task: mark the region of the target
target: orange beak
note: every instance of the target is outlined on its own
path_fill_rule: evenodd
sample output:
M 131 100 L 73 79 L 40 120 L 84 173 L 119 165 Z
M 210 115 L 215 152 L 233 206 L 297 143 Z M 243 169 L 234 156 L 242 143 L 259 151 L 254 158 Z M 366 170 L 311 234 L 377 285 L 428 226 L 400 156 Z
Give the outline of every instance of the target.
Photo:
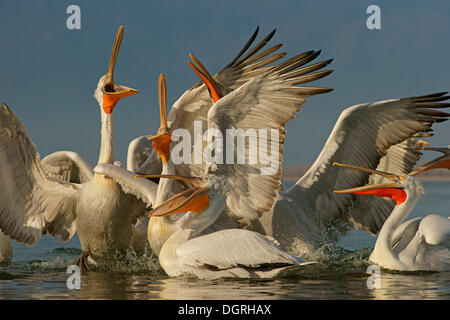
M 197 74 L 202 80 L 208 88 L 210 92 L 212 98 L 214 102 L 217 102 L 222 96 L 219 91 L 218 88 L 217 83 L 210 74 L 200 61 L 192 54 L 189 55 L 195 64 L 188 62 L 190 66 Z
M 395 183 L 390 183 L 388 184 L 380 184 L 360 187 L 342 190 L 334 190 L 333 193 L 356 194 L 362 194 L 373 195 L 381 197 L 386 197 L 390 198 L 396 202 L 396 206 L 402 203 L 407 200 L 407 195 L 401 186 Z
M 152 140 L 152 146 L 158 154 L 158 155 L 164 163 L 167 163 L 170 157 L 170 152 L 171 134 L 167 132 L 163 132 L 148 138 L 148 140 Z
M 199 213 L 205 210 L 209 206 L 210 198 L 208 194 L 209 188 L 195 188 L 186 190 L 178 194 L 166 201 L 156 208 L 149 212 L 149 217 L 159 217 L 166 216 L 174 214 L 187 212 L 191 211 L 194 212 Z
M 381 197 L 387 197 L 392 199 L 396 202 L 397 206 L 407 200 L 407 195 L 399 181 L 403 181 L 407 178 L 403 175 L 396 175 L 391 173 L 374 170 L 361 167 L 334 162 L 333 165 L 336 165 L 374 174 L 376 174 L 384 177 L 393 182 L 389 183 L 371 185 L 341 190 L 334 190 L 333 193 L 356 194 L 364 194 L 373 195 Z
M 108 114 L 112 113 L 113 109 L 121 98 L 127 97 L 138 93 L 139 91 L 135 89 L 124 86 L 120 86 L 115 84 L 113 80 L 114 71 L 119 51 L 123 36 L 123 26 L 120 26 L 116 34 L 116 35 L 111 55 L 107 73 L 106 72 L 105 79 L 106 77 L 103 87 L 103 110 Z
M 117 104 L 120 99 L 139 93 L 139 91 L 138 90 L 122 86 L 118 86 L 116 87 L 121 88 L 121 90 L 116 92 L 104 92 L 103 97 L 103 110 L 108 114 L 112 113 L 112 112 L 114 108 Z
M 166 85 L 166 81 L 164 76 L 161 72 L 158 83 L 159 98 L 160 114 L 160 127 L 157 135 L 147 138 L 152 141 L 152 146 L 158 154 L 161 159 L 163 163 L 167 163 L 170 157 L 170 151 L 171 135 L 168 131 L 167 118 L 167 104 Z
M 136 174 L 135 178 L 141 177 L 150 178 L 169 178 L 187 182 L 189 182 L 195 187 L 186 190 L 169 199 L 153 210 L 149 214 L 150 217 L 155 216 L 160 217 L 190 211 L 199 213 L 208 208 L 210 200 L 208 192 L 210 188 L 208 187 L 203 187 L 204 182 L 201 178 L 191 177 L 187 177 L 172 175 L 144 175 Z

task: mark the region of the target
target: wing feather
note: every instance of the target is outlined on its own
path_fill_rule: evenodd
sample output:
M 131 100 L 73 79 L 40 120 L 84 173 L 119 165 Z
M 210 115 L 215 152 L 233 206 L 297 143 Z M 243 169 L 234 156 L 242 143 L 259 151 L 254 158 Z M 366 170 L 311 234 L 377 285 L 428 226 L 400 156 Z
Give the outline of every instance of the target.
M 406 150 L 405 146 L 416 143 L 423 144 L 423 140 L 406 140 L 417 137 L 428 136 L 433 123 L 447 120 L 450 114 L 430 112 L 437 108 L 448 107 L 450 104 L 437 102 L 447 100 L 450 96 L 445 96 L 446 92 L 442 92 L 423 96 L 388 100 L 354 106 L 348 108 L 342 112 L 318 158 L 305 174 L 284 196 L 292 200 L 295 206 L 308 207 L 313 209 L 308 212 L 312 217 L 320 227 L 329 222 L 336 219 L 350 220 L 355 226 L 376 234 L 394 206 L 391 201 L 376 197 L 333 194 L 333 190 L 365 185 L 375 178 L 366 173 L 360 171 L 336 167 L 332 165 L 335 161 L 348 164 L 398 173 L 410 173 L 422 153 L 416 151 Z
M 71 238 L 76 230 L 76 209 L 79 196 L 79 185 L 54 181 L 47 178 L 40 163 L 39 155 L 34 145 L 28 136 L 22 124 L 7 106 L 3 104 L 0 109 L 0 229 L 16 241 L 32 245 L 39 240 L 42 234 L 49 234 L 53 236 L 58 236 L 63 242 Z
M 48 178 L 66 182 L 78 183 L 79 184 L 84 183 L 92 179 L 93 175 L 93 169 L 78 153 L 70 151 L 58 151 L 46 156 L 41 160 L 41 164 Z
M 317 57 L 317 52 L 312 51 L 291 59 L 277 67 L 247 82 L 215 103 L 208 113 L 208 129 L 218 129 L 225 140 L 222 161 L 209 168 L 209 171 L 224 177 L 228 187 L 227 206 L 232 214 L 240 218 L 255 219 L 264 212 L 271 210 L 281 185 L 282 157 L 284 137 L 286 132 L 284 127 L 287 122 L 295 118 L 295 113 L 299 111 L 298 107 L 305 103 L 309 94 L 304 94 L 303 87 L 295 87 L 296 83 L 303 83 L 306 78 L 310 81 L 317 80 L 332 72 L 330 71 L 313 73 L 306 75 L 302 74 L 296 77 L 285 78 L 286 72 L 290 72 Z M 227 164 L 227 153 L 232 152 L 235 160 L 239 158 L 239 147 L 229 151 L 231 145 L 236 145 L 233 137 L 227 135 L 227 131 L 231 129 L 237 129 L 244 133 L 254 130 L 258 140 L 258 148 L 245 147 L 245 159 L 244 164 L 234 162 Z M 260 153 L 263 146 L 269 151 L 271 163 L 264 163 L 266 159 L 260 158 Z M 324 93 L 332 89 L 323 89 Z M 251 159 L 258 159 L 252 163 Z
M 286 53 L 281 53 L 268 57 L 271 54 L 277 51 L 282 45 L 278 44 L 263 51 L 260 50 L 271 40 L 276 31 L 274 30 L 251 49 L 247 52 L 256 38 L 259 30 L 259 26 L 247 42 L 233 60 L 222 69 L 214 78 L 221 87 L 223 93 L 226 94 L 239 87 L 247 81 L 264 73 L 273 68 L 266 65 L 281 59 Z M 170 111 L 168 117 L 168 125 L 171 133 L 178 129 L 184 129 L 189 131 L 191 137 L 194 137 L 194 121 L 201 121 L 203 128 L 207 128 L 207 114 L 213 103 L 207 88 L 201 81 L 186 92 L 175 102 Z M 201 175 L 204 171 L 204 165 L 200 164 L 180 164 L 175 167 L 179 175 L 196 176 Z M 192 144 L 192 156 L 195 150 Z

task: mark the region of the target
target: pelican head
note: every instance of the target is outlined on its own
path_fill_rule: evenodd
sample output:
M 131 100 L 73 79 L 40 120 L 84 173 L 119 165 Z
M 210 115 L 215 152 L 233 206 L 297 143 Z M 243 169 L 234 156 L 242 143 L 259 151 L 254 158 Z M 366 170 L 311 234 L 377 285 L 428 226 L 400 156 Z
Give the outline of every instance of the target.
M 450 162 L 447 156 L 443 156 L 429 162 L 418 170 L 413 171 L 408 175 L 396 174 L 345 164 L 343 164 L 336 162 L 332 164 L 335 165 L 362 171 L 382 176 L 390 181 L 389 183 L 385 183 L 379 184 L 362 186 L 343 190 L 334 190 L 333 193 L 356 194 L 369 194 L 381 197 L 388 197 L 395 201 L 397 205 L 401 204 L 406 201 L 409 196 L 420 196 L 424 194 L 424 189 L 418 180 L 414 177 L 417 173 L 438 168 L 445 168 L 450 169 Z
M 225 198 L 225 184 L 222 178 L 218 176 L 209 174 L 202 177 L 189 177 L 173 175 L 142 175 L 138 174 L 134 177 L 157 178 L 168 178 L 190 183 L 193 187 L 186 190 L 172 197 L 154 209 L 149 214 L 150 217 L 158 217 L 170 215 L 177 213 L 187 212 L 191 211 L 199 214 L 210 206 L 215 207 L 216 203 L 222 203 Z
M 129 96 L 133 95 L 139 92 L 138 90 L 128 87 L 120 85 L 115 84 L 113 80 L 114 70 L 123 35 L 123 26 L 120 26 L 116 34 L 114 43 L 108 68 L 107 73 L 101 77 L 99 81 L 96 89 L 94 95 L 98 103 L 106 114 L 111 114 L 114 108 L 117 104 L 120 99 Z
M 152 141 L 152 146 L 158 154 L 161 159 L 164 163 L 167 163 L 170 157 L 170 146 L 172 135 L 168 132 L 167 117 L 167 106 L 166 85 L 166 81 L 164 76 L 161 72 L 159 79 L 158 86 L 159 97 L 160 117 L 160 127 L 158 131 L 158 134 L 150 137 L 147 139 Z

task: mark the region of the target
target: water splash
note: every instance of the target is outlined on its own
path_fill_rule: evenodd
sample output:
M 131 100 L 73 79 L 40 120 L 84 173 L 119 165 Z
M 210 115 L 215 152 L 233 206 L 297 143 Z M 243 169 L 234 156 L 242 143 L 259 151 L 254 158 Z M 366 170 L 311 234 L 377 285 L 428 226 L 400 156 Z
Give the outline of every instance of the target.
M 60 247 L 49 251 L 50 253 L 63 254 L 73 255 L 75 256 L 80 255 L 82 254 L 82 250 L 78 248 L 68 248 Z
M 110 263 L 97 266 L 93 267 L 92 271 L 98 271 L 120 273 L 137 273 L 135 274 L 145 273 L 149 275 L 161 275 L 165 274 L 159 263 L 158 257 L 151 252 L 146 252 L 142 255 L 138 255 L 133 251 L 129 251 L 125 256 L 118 259 L 112 259 Z
M 59 256 L 58 256 L 53 259 L 49 261 L 37 260 L 36 259 L 29 262 L 25 265 L 25 268 L 32 272 L 54 272 L 65 271 L 67 268 L 71 263 L 65 260 Z
M 354 251 L 345 249 L 338 246 L 332 242 L 327 242 L 322 244 L 313 252 L 311 259 L 318 262 L 330 267 L 346 269 L 352 268 L 350 269 L 362 270 L 370 264 L 368 260 L 373 249 L 374 248 L 367 248 L 355 250 Z

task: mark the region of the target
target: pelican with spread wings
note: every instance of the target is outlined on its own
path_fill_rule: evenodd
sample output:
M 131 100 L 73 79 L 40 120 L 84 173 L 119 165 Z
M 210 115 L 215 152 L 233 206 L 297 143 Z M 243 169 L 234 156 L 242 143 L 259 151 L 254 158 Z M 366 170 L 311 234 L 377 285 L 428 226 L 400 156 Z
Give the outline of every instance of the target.
M 56 236 L 63 241 L 70 239 L 76 231 L 80 240 L 83 253 L 78 262 L 83 269 L 88 268 L 88 260 L 100 264 L 115 258 L 115 254 L 121 254 L 129 248 L 133 232 L 133 225 L 144 212 L 146 206 L 143 201 L 124 192 L 118 184 L 103 175 L 94 174 L 92 178 L 83 183 L 66 182 L 47 176 L 35 147 L 22 124 L 6 105 L 1 105 L 0 110 L 0 201 L 0 227 L 3 232 L 16 241 L 32 245 L 38 241 L 43 233 Z M 101 143 L 98 163 L 113 163 L 113 111 L 120 99 L 137 93 L 137 90 L 124 86 L 118 85 L 113 81 L 114 69 L 123 35 L 122 25 L 117 32 L 107 73 L 100 78 L 95 94 L 101 113 Z M 145 198 L 145 202 L 153 203 L 157 185 L 150 181 L 138 181 L 146 185 L 148 193 L 139 195 L 139 198 Z

